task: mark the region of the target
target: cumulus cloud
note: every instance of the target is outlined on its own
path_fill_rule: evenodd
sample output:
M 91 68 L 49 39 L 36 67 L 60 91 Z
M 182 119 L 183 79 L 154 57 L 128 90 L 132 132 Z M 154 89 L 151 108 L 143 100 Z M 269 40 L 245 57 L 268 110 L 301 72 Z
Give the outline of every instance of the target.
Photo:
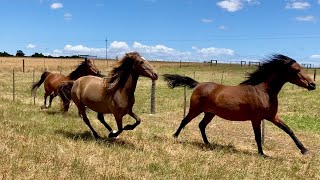
M 316 18 L 314 16 L 310 15 L 308 16 L 301 16 L 294 18 L 298 21 L 311 22 L 315 22 Z
M 292 2 L 288 2 L 285 7 L 287 9 L 294 9 L 301 10 L 306 9 L 311 7 L 311 6 L 308 2 L 302 1 L 290 1 Z
M 229 12 L 235 12 L 240 10 L 246 5 L 257 5 L 261 3 L 257 0 L 223 0 L 221 1 L 220 1 L 216 3 L 217 5 L 218 6 L 223 9 L 227 10 Z
M 26 48 L 28 49 L 32 49 L 36 48 L 36 45 L 32 44 L 28 44 Z
M 235 51 L 231 49 L 223 48 L 210 47 L 204 48 L 192 47 L 187 51 L 180 51 L 171 47 L 168 47 L 162 44 L 153 45 L 149 45 L 143 44 L 139 42 L 135 42 L 129 45 L 125 42 L 117 41 L 113 41 L 108 47 L 108 58 L 114 58 L 123 56 L 126 52 L 137 51 L 143 56 L 148 59 L 157 60 L 185 60 L 200 61 L 209 59 L 214 58 L 224 57 L 226 56 L 231 57 L 235 55 Z M 106 48 L 97 48 L 87 47 L 83 45 L 65 45 L 64 49 L 58 50 L 60 49 L 56 49 L 51 53 L 45 53 L 46 55 L 59 56 L 82 55 L 86 55 L 97 56 L 101 58 L 105 58 L 106 52 Z
M 50 4 L 52 5 L 50 6 L 52 10 L 53 9 L 54 10 L 63 8 L 63 4 L 59 3 L 55 2 L 57 3 Z
M 320 54 L 315 54 L 317 55 L 311 55 L 310 58 L 313 59 L 320 59 Z
M 192 49 L 196 51 L 197 53 L 201 54 L 201 55 L 206 57 L 207 55 L 208 57 L 211 56 L 215 57 L 220 56 L 225 56 L 223 55 L 229 56 L 233 56 L 235 54 L 234 50 L 225 48 L 217 48 L 213 47 L 205 48 L 192 47 Z

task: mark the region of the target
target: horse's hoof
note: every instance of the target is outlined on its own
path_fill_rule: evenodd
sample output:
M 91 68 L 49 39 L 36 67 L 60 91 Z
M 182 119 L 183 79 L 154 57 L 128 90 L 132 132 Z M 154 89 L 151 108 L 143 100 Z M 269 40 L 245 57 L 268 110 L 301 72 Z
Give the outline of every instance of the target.
M 41 106 L 42 111 L 43 109 L 47 109 L 46 106 Z
M 122 129 L 125 130 L 133 130 L 135 126 L 131 125 L 127 125 Z
M 309 154 L 309 150 L 305 149 L 301 150 L 301 153 L 304 155 L 308 155 Z
M 113 130 L 113 132 L 112 130 L 108 136 L 108 138 L 113 139 L 118 139 L 118 136 L 116 134 L 117 131 Z

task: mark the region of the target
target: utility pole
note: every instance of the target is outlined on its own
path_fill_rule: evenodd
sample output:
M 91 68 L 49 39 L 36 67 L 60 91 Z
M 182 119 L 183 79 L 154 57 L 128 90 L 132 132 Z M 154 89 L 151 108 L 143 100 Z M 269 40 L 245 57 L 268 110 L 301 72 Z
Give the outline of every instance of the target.
M 108 50 L 107 52 L 108 43 L 107 45 L 108 40 L 107 37 L 105 41 L 106 43 L 106 59 L 108 59 Z
M 106 55 L 107 67 L 108 69 L 108 43 L 107 45 L 108 40 L 107 37 L 105 41 L 106 43 Z

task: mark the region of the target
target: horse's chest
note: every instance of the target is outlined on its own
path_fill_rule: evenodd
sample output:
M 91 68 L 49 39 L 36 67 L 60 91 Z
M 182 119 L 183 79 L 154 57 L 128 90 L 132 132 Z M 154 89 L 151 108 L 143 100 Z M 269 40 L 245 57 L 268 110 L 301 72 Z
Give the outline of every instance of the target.
M 114 104 L 116 107 L 123 108 L 131 108 L 133 106 L 134 102 L 134 96 L 132 96 L 124 91 L 120 91 L 116 93 L 115 94 L 114 98 L 113 102 L 114 100 Z

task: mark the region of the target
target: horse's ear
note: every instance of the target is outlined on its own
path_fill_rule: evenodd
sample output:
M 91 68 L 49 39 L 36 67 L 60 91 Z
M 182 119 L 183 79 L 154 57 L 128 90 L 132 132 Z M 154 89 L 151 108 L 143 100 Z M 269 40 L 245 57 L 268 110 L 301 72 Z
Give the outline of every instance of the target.
M 85 62 L 87 63 L 88 62 L 88 58 L 85 58 Z

